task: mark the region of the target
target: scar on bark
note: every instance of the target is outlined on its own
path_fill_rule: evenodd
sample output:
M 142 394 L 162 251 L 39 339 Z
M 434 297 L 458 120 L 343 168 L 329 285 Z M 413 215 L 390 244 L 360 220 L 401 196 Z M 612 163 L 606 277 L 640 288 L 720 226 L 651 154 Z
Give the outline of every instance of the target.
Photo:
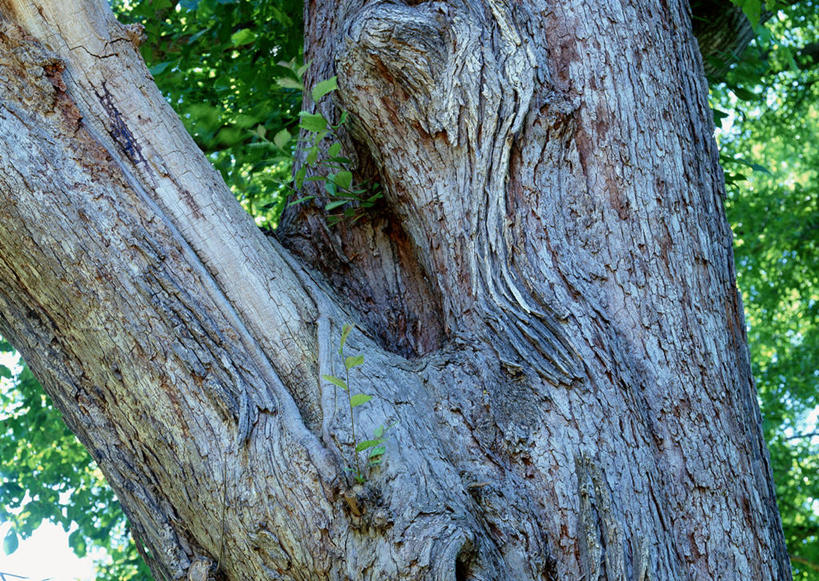
M 141 148 L 138 143 L 135 137 L 126 124 L 121 113 L 115 105 L 114 100 L 104 80 L 102 83 L 102 93 L 95 90 L 96 95 L 109 117 L 110 125 L 108 129 L 109 134 L 118 146 L 124 155 L 135 165 L 143 164 L 148 165 Z
M 607 579 L 627 579 L 625 560 L 626 545 L 622 528 L 615 514 L 613 503 L 613 497 L 603 472 L 597 461 L 582 453 L 575 460 L 579 505 L 579 537 L 581 566 L 586 579 L 598 579 L 604 570 Z M 635 570 L 641 580 L 647 578 L 649 563 L 648 547 L 642 542 L 635 552 Z

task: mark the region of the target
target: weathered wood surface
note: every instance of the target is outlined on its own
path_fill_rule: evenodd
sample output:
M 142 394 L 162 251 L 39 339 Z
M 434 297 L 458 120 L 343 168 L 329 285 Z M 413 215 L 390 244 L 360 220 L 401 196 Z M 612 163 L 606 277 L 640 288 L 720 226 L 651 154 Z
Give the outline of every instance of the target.
M 310 82 L 339 73 L 339 101 L 356 119 L 346 144 L 357 153 L 360 177 L 377 176 L 387 189 L 385 205 L 367 220 L 333 229 L 308 205 L 286 219 L 280 238 L 293 254 L 261 235 L 199 152 L 154 86 L 134 47 L 135 33 L 117 24 L 102 1 L 4 2 L 0 32 L 0 332 L 19 348 L 119 494 L 157 579 L 201 576 L 202 558 L 227 579 L 788 579 L 789 573 L 747 357 L 741 303 L 735 287 L 729 230 L 722 207 L 723 188 L 700 61 L 684 2 L 510 2 L 501 0 L 399 3 L 315 0 L 306 4 Z M 385 464 L 360 488 L 347 476 L 351 438 L 345 400 L 319 375 L 340 372 L 335 350 L 342 324 L 359 321 L 346 350 L 366 355 L 353 389 L 378 395 L 358 416 L 362 434 L 394 421 Z

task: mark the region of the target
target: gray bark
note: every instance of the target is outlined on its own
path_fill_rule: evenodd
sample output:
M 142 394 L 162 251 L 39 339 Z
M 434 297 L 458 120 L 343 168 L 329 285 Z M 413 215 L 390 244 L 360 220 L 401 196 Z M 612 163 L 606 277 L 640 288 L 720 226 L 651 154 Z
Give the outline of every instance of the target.
M 278 242 L 264 238 L 241 210 L 163 101 L 133 46 L 134 33 L 118 25 L 102 2 L 4 2 L 0 4 L 0 330 L 17 346 L 116 489 L 157 579 L 201 578 L 205 563 L 225 579 L 789 579 L 789 573 L 748 358 L 704 77 L 684 1 L 379 2 L 315 0 L 306 4 L 310 82 L 339 73 L 339 102 L 354 118 L 346 147 L 357 156 L 357 178 L 377 177 L 386 189 L 385 204 L 361 222 L 330 228 L 316 204 L 287 216 Z M 342 324 L 358 322 L 344 350 L 366 358 L 352 373 L 352 389 L 377 396 L 356 412 L 359 435 L 390 424 L 386 461 L 357 486 L 344 469 L 353 465 L 348 402 L 321 374 L 343 375 L 336 349 Z

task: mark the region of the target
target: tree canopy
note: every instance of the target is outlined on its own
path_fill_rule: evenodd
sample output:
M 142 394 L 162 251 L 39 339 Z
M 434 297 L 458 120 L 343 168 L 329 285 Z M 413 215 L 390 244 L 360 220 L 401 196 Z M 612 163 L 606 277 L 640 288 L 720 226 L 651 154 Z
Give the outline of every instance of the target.
M 819 465 L 819 437 L 814 434 L 819 378 L 819 284 L 817 264 L 819 121 L 819 10 L 812 0 L 781 7 L 746 1 L 737 3 L 757 27 L 755 40 L 739 59 L 726 55 L 727 71 L 711 81 L 715 116 L 724 129 L 719 135 L 729 193 L 725 204 L 734 231 L 738 283 L 744 297 L 752 357 L 783 522 L 796 579 L 819 579 Z M 122 21 L 140 23 L 146 28 L 142 52 L 161 90 L 180 115 L 190 133 L 261 227 L 273 229 L 290 192 L 293 138 L 299 132 L 302 2 L 294 0 L 191 0 L 174 3 L 169 0 L 112 1 Z M 150 577 L 128 536 L 126 520 L 90 457 L 67 429 L 30 372 L 22 363 L 20 368 L 0 366 L 3 437 L 0 441 L 0 518 L 14 524 L 4 543 L 9 552 L 46 518 L 72 530 L 70 545 L 82 556 L 91 545 L 106 548 L 111 560 L 101 566 L 99 579 L 141 579 Z M 13 347 L 3 341 L 0 350 L 12 354 Z
M 723 82 L 711 85 L 716 113 L 722 123 L 720 143 L 728 188 L 726 207 L 734 232 L 738 284 L 743 294 L 754 373 L 761 403 L 765 435 L 771 454 L 778 499 L 796 579 L 819 579 L 819 463 L 819 439 L 816 435 L 816 408 L 819 403 L 819 248 L 817 244 L 819 228 L 819 148 L 819 62 L 815 53 L 819 44 L 819 11 L 815 2 L 801 2 L 776 13 Z

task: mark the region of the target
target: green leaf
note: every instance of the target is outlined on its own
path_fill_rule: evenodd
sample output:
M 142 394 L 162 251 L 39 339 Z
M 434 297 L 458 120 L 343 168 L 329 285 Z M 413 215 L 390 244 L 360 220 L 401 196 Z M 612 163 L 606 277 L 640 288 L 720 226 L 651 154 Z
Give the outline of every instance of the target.
M 352 396 L 350 400 L 350 407 L 354 408 L 367 403 L 372 399 L 372 396 L 364 394 L 359 393 Z
M 225 145 L 232 146 L 245 139 L 245 135 L 238 127 L 225 127 L 220 129 L 216 137 L 218 142 Z
M 753 92 L 743 88 L 739 87 L 732 87 L 731 90 L 736 95 L 738 99 L 745 101 L 751 101 L 757 99 L 759 96 Z
M 333 182 L 340 188 L 344 190 L 349 190 L 351 186 L 352 180 L 352 173 L 345 170 L 337 173 L 333 178 Z
M 323 116 L 319 114 L 312 114 L 303 111 L 299 113 L 300 118 L 300 127 L 308 131 L 315 132 L 325 131 L 327 128 L 327 123 Z
M 348 200 L 335 200 L 330 202 L 325 205 L 325 210 L 329 212 L 348 203 Z M 332 186 L 334 185 L 329 183 L 325 186 Z M 331 192 L 332 195 L 336 192 Z
M 761 17 L 762 5 L 761 0 L 745 0 L 742 7 L 743 11 L 749 20 L 751 24 L 755 29 L 759 26 Z
M 252 43 L 257 37 L 256 33 L 246 27 L 234 33 L 231 37 L 231 44 L 235 47 L 241 46 Z
M 730 114 L 717 108 L 713 108 L 712 113 L 715 125 L 720 126 L 722 119 L 726 118 L 730 116 Z
M 154 76 L 162 74 L 170 66 L 174 64 L 174 61 L 164 61 L 166 62 L 161 62 L 149 68 L 149 72 Z
M 19 539 L 15 529 L 10 529 L 4 539 L 3 544 L 3 549 L 6 555 L 10 555 L 16 551 L 19 545 Z
M 743 165 L 752 169 L 753 171 L 763 173 L 768 175 L 772 175 L 771 171 L 765 167 L 759 164 L 751 162 L 743 158 L 734 157 L 727 160 Z
M 331 197 L 335 197 L 337 194 L 337 186 L 332 182 L 326 181 L 324 185 L 325 189 Z M 325 208 L 328 212 L 341 204 L 347 203 L 345 200 L 329 202 Z
M 317 104 L 324 96 L 338 88 L 337 81 L 337 77 L 333 76 L 316 84 L 312 90 L 312 98 Z
M 348 337 L 354 327 L 350 324 L 346 324 L 342 327 L 342 331 L 340 341 L 339 350 L 339 354 L 342 354 L 342 351 Z
M 355 356 L 349 356 L 345 358 L 345 366 L 348 370 L 358 366 L 362 365 L 364 361 L 364 355 L 357 355 Z
M 355 448 L 356 452 L 360 452 L 370 448 L 374 448 L 382 444 L 383 440 L 380 439 L 376 440 L 365 440 L 357 444 Z
M 318 131 L 313 133 L 313 141 L 314 145 L 316 145 L 322 141 L 329 133 L 329 131 L 325 130 L 321 131 Z
M 383 424 L 381 425 L 380 425 L 374 430 L 373 434 L 374 438 L 378 439 L 382 437 L 384 433 L 384 428 Z
M 294 180 L 297 189 L 301 189 L 303 186 L 305 180 L 307 168 L 303 165 L 296 173 Z
M 74 551 L 77 556 L 81 558 L 85 556 L 87 551 L 86 540 L 82 535 L 79 529 L 69 535 L 68 540 L 69 545 Z
M 749 178 L 745 174 L 738 173 L 734 174 L 725 174 L 725 183 L 729 185 L 740 183 L 747 180 Z
M 10 369 L 4 365 L 0 365 L 0 378 L 10 378 L 12 377 L 12 373 Z
M 337 377 L 330 375 L 322 375 L 323 379 L 340 388 L 346 391 L 348 390 L 348 386 L 344 381 Z
M 341 150 L 341 144 L 342 143 L 336 142 L 332 144 L 328 150 L 328 155 L 332 160 L 332 158 L 336 158 L 339 154 Z
M 315 198 L 315 196 L 305 196 L 288 203 L 288 207 L 297 205 Z
M 281 149 L 284 149 L 284 146 L 290 141 L 292 136 L 287 129 L 283 129 L 276 133 L 273 139 L 274 144 Z
M 753 27 L 756 28 L 760 21 L 762 6 L 762 0 L 731 0 L 733 4 L 740 8 L 748 19 Z
M 299 81 L 290 77 L 281 77 L 275 80 L 276 85 L 281 88 L 290 89 L 295 89 L 301 91 L 305 90 L 303 84 Z
M 386 450 L 385 446 L 384 445 L 380 445 L 376 447 L 375 447 L 369 452 L 368 456 L 370 459 L 375 458 L 376 458 L 385 454 Z

